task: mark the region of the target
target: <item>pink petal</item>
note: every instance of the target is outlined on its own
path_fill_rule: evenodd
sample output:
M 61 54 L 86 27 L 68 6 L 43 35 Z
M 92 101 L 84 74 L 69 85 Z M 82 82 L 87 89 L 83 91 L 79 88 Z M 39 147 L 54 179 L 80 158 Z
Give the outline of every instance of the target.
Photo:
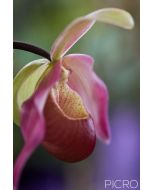
M 133 19 L 129 13 L 123 10 L 114 8 L 104 8 L 106 9 L 102 9 L 92 12 L 92 13 L 85 16 L 79 18 L 75 20 L 69 25 L 65 28 L 65 29 L 59 36 L 54 43 L 51 50 L 51 56 L 52 60 L 57 60 L 65 55 L 68 50 L 84 35 L 87 33 L 97 20 L 98 21 L 115 25 L 121 27 L 125 29 L 132 29 L 134 25 L 134 23 Z
M 69 84 L 71 88 L 78 92 L 80 96 L 81 96 L 88 111 L 91 115 L 93 118 L 96 130 L 97 136 L 105 142 L 108 143 L 110 140 L 110 132 L 108 116 L 108 91 L 103 81 L 99 79 L 92 69 L 93 63 L 93 58 L 87 55 L 77 54 L 70 54 L 72 55 L 65 56 L 63 59 L 63 64 L 66 68 L 70 70 L 71 72 L 69 79 Z
M 39 86 L 31 98 L 24 102 L 22 106 L 21 117 L 21 129 L 24 139 L 25 143 L 23 148 L 16 161 L 14 167 L 14 174 L 13 172 L 14 180 L 14 188 L 16 188 L 17 189 L 21 173 L 26 162 L 30 156 L 40 143 L 43 141 L 45 133 L 45 119 L 43 114 L 44 106 L 51 88 L 59 79 L 60 75 L 60 62 L 59 62 L 54 65 L 53 69 L 49 72 L 40 84 Z

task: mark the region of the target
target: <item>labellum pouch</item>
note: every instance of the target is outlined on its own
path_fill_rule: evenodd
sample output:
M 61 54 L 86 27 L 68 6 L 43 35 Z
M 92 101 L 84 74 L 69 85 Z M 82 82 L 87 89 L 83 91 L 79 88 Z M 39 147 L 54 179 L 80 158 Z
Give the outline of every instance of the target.
M 86 110 L 80 96 L 67 85 L 67 77 L 61 79 L 61 81 L 57 84 L 56 88 L 52 89 L 49 97 L 46 104 L 45 109 L 45 115 L 47 127 L 46 132 L 45 138 L 43 144 L 45 148 L 57 158 L 69 162 L 74 162 L 83 160 L 91 154 L 93 150 L 95 145 L 96 139 L 93 122 L 90 116 Z M 66 72 L 64 68 L 63 72 Z

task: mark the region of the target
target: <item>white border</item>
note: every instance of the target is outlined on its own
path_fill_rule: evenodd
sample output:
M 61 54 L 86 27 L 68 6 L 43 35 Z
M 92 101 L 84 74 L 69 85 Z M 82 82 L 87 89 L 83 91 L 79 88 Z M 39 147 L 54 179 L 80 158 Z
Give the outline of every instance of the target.
M 12 112 L 12 108 L 13 86 L 12 82 L 13 76 L 13 59 L 12 54 L 13 56 L 12 46 L 13 36 L 12 38 L 13 30 L 13 4 L 12 0 L 6 0 L 0 2 L 0 189 L 3 190 L 12 190 L 13 188 L 13 127 L 12 120 L 13 116 Z
M 141 123 L 140 121 L 141 127 L 141 150 L 141 180 L 140 178 L 141 184 L 141 189 L 143 190 L 147 190 L 152 189 L 152 46 L 151 48 L 152 40 L 152 2 L 148 0 L 141 0 L 141 53 L 141 66 L 140 70 L 141 82 L 141 113 L 140 118 L 141 116 Z

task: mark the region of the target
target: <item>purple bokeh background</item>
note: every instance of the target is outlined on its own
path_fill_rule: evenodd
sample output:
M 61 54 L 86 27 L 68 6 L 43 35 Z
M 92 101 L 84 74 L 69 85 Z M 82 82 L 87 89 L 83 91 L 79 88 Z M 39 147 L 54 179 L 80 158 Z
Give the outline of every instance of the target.
M 104 180 L 137 180 L 139 185 L 140 171 L 140 141 L 139 114 L 134 108 L 127 106 L 121 106 L 112 111 L 114 112 L 113 113 L 111 121 L 112 136 L 112 140 L 110 145 L 108 147 L 100 144 L 98 144 L 96 160 L 96 172 L 95 170 L 96 175 L 95 179 L 97 186 L 96 190 L 99 190 L 104 189 Z M 138 190 L 139 186 L 136 189 Z M 125 190 L 128 188 L 124 188 Z M 111 189 L 110 187 L 109 190 Z

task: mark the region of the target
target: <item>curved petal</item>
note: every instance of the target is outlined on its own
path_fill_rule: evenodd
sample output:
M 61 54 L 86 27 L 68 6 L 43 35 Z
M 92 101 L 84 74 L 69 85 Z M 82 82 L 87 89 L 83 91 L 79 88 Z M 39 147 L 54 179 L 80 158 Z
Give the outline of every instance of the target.
M 30 97 L 33 93 L 35 89 L 37 83 L 40 78 L 48 67 L 49 61 L 46 59 L 39 59 L 31 62 L 21 69 L 15 77 L 13 83 L 13 119 L 16 124 L 19 125 L 20 121 L 20 110 L 22 103 Z
M 106 23 L 115 25 L 121 27 L 125 29 L 132 29 L 134 25 L 134 22 L 132 16 L 126 11 L 120 9 L 112 8 L 104 8 L 106 9 L 101 9 L 93 12 L 83 17 L 81 17 L 75 20 L 69 25 L 65 28 L 65 29 L 59 36 L 54 43 L 51 50 L 51 56 L 52 60 L 57 60 L 66 54 L 66 53 L 82 36 L 89 31 L 89 29 L 93 26 L 96 21 L 98 21 Z
M 14 188 L 18 189 L 17 188 L 21 172 L 27 160 L 32 153 L 43 140 L 45 133 L 45 121 L 43 112 L 46 101 L 51 88 L 59 79 L 60 75 L 60 62 L 59 62 L 54 65 L 54 66 L 48 73 L 40 83 L 37 89 L 31 97 L 23 103 L 21 113 L 21 130 L 24 138 L 25 144 L 15 163 L 13 177 L 14 175 Z
M 79 96 L 77 92 L 73 91 L 65 82 L 60 81 L 56 89 L 52 89 L 48 100 L 45 107 L 45 116 L 47 128 L 46 129 L 46 133 L 43 144 L 47 151 L 59 159 L 68 162 L 75 162 L 80 161 L 86 158 L 91 154 L 94 149 L 96 138 L 94 127 L 92 120 L 88 114 L 80 96 Z
M 70 54 L 72 55 L 65 56 L 63 59 L 63 65 L 68 69 L 72 72 L 71 73 L 69 77 L 69 83 L 70 87 L 79 93 L 79 94 L 82 98 L 84 103 L 87 108 L 88 111 L 91 115 L 94 121 L 96 132 L 98 137 L 103 140 L 107 143 L 110 141 L 110 132 L 108 116 L 108 91 L 103 81 L 99 79 L 92 69 L 93 63 L 93 58 L 87 55 L 77 54 Z

